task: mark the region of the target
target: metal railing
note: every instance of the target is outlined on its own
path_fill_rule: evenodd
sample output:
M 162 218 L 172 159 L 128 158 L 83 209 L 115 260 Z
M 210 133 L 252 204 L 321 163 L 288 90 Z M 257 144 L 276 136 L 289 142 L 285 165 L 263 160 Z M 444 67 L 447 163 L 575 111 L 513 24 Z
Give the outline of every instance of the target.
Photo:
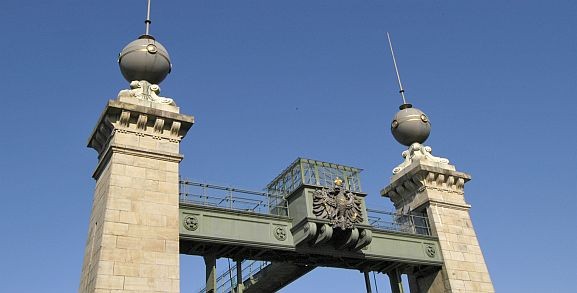
M 209 206 L 233 210 L 253 212 L 257 213 L 284 216 L 288 216 L 288 204 L 283 196 L 275 195 L 265 192 L 260 192 L 203 183 L 181 179 L 179 193 L 181 203 Z
M 395 213 L 391 212 L 367 209 L 368 219 L 369 224 L 375 228 L 381 230 L 421 235 L 431 235 L 431 232 L 427 216 Z
M 267 189 L 269 193 L 273 193 L 280 192 L 289 194 L 302 185 L 308 185 L 326 187 L 332 187 L 337 177 L 344 181 L 345 188 L 353 192 L 362 192 L 360 184 L 360 173 L 362 169 L 326 162 L 302 158 L 297 158 L 290 166 L 281 172 L 272 182 L 267 185 Z
M 237 287 L 237 272 L 236 265 L 230 266 L 230 259 L 229 261 L 229 268 L 221 273 L 216 280 L 216 288 L 215 292 L 220 292 L 224 293 L 235 292 Z M 253 277 L 257 273 L 270 264 L 270 262 L 249 260 L 245 260 L 241 262 L 242 274 L 242 281 L 244 282 Z M 198 293 L 206 293 L 206 287 L 199 290 L 198 289 Z

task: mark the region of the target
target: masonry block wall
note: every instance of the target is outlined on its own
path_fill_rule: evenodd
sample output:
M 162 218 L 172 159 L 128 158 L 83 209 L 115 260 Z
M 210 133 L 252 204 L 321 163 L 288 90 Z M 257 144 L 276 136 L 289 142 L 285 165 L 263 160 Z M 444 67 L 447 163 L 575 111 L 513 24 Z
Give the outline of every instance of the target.
M 471 177 L 467 174 L 455 171 L 454 166 L 447 164 L 432 163 L 424 159 L 415 161 L 393 177 L 390 184 L 381 191 L 382 195 L 390 198 L 399 212 L 407 212 L 426 213 L 428 217 L 432 235 L 439 238 L 441 254 L 444 262 L 441 272 L 408 272 L 411 292 L 449 293 L 458 292 L 466 293 L 479 292 L 495 292 L 489 274 L 469 213 L 470 206 L 466 202 L 464 198 L 464 185 Z
M 89 141 L 89 146 L 99 152 L 99 162 L 93 176 L 96 181 L 88 238 L 86 246 L 79 292 L 97 292 L 101 293 L 124 292 L 179 292 L 179 162 L 183 159 L 179 152 L 179 143 L 193 123 L 193 117 L 179 114 L 177 107 L 146 102 L 135 98 L 109 101 Z

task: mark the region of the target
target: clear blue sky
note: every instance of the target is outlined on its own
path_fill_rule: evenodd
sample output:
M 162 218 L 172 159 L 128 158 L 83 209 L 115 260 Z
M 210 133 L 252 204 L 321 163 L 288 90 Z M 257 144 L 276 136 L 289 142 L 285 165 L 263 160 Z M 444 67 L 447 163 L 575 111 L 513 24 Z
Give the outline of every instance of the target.
M 184 113 L 195 115 L 197 122 L 182 144 L 181 174 L 188 178 L 260 190 L 296 157 L 302 156 L 364 168 L 361 180 L 371 208 L 390 208 L 388 201 L 377 192 L 388 183 L 391 169 L 401 162 L 402 148 L 389 134 L 389 122 L 401 103 L 384 32 L 391 31 L 408 100 L 428 114 L 434 126 L 428 143 L 436 155 L 449 158 L 460 170 L 472 174 L 473 179 L 466 187 L 466 199 L 472 206 L 471 215 L 497 292 L 577 292 L 577 199 L 577 119 L 577 3 L 573 0 L 543 1 L 299 1 L 158 1 L 153 1 L 152 34 L 169 49 L 175 68 L 162 86 L 163 94 L 174 98 Z M 145 0 L 101 1 L 19 1 L 3 1 L 0 9 L 2 100 L 0 152 L 0 233 L 0 292 L 75 292 L 78 287 L 94 184 L 91 175 L 96 163 L 96 152 L 85 147 L 88 138 L 106 101 L 128 86 L 117 69 L 116 58 L 122 47 L 144 31 Z M 319 269 L 287 287 L 283 292 L 307 292 L 311 288 L 329 288 L 333 292 L 363 292 L 362 274 L 354 271 Z M 198 258 L 182 257 L 182 292 L 202 287 L 204 271 Z M 386 292 L 387 278 L 378 275 L 379 292 Z

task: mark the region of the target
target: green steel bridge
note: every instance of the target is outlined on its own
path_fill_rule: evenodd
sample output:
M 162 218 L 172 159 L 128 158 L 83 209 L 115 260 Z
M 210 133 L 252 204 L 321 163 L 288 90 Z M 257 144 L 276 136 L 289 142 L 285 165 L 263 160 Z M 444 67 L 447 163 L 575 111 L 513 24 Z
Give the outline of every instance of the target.
M 432 235 L 426 214 L 400 214 L 366 208 L 359 175 L 362 170 L 357 168 L 302 158 L 298 158 L 262 191 L 253 191 L 180 179 L 180 254 L 203 256 L 207 266 L 206 287 L 198 292 L 275 292 L 317 267 L 333 267 L 355 269 L 365 273 L 365 279 L 370 271 L 388 274 L 394 292 L 400 292 L 398 288 L 402 288 L 400 275 L 404 273 L 417 274 L 427 274 L 440 269 L 443 261 L 439 251 L 439 240 Z M 335 227 L 335 222 L 316 213 L 314 208 L 319 194 L 335 186 L 336 178 L 344 189 L 353 195 L 361 212 L 354 225 L 348 228 Z M 216 273 L 216 261 L 219 257 L 235 261 L 217 277 Z

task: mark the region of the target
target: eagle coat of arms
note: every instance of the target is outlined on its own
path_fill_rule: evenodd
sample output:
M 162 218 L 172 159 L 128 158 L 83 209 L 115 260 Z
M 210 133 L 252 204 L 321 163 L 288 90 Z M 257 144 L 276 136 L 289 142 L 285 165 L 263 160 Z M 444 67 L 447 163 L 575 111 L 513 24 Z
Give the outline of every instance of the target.
M 342 230 L 354 228 L 354 224 L 362 223 L 363 219 L 361 205 L 361 199 L 348 190 L 342 188 L 342 180 L 337 177 L 334 182 L 334 187 L 326 188 L 314 191 L 313 204 L 313 212 L 317 218 L 326 219 L 330 220 L 330 222 L 333 228 L 340 227 Z

